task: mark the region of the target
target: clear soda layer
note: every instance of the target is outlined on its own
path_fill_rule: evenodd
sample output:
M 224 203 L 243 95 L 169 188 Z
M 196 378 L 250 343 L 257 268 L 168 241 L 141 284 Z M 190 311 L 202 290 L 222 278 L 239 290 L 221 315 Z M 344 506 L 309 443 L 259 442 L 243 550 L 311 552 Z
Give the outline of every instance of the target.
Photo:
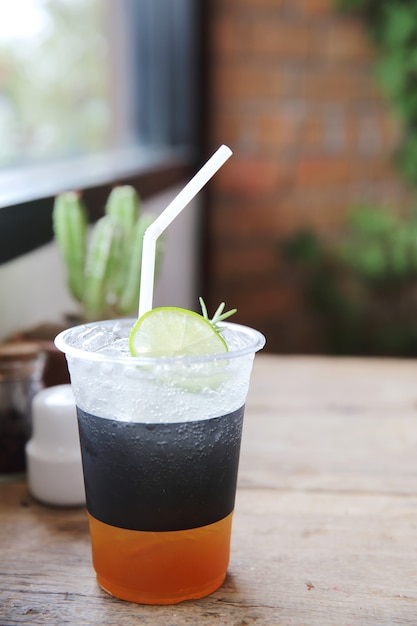
M 244 406 L 255 352 L 264 346 L 264 338 L 259 332 L 243 326 L 225 323 L 223 335 L 230 351 L 218 355 L 183 357 L 131 357 L 128 350 L 128 339 L 134 320 L 118 320 L 76 327 L 60 334 L 56 340 L 57 347 L 66 353 L 77 408 L 93 557 L 98 583 L 111 594 L 126 600 L 143 603 L 168 604 L 205 596 L 220 586 L 225 577 L 229 559 L 231 524 L 234 507 Z
M 230 413 L 245 403 L 254 356 L 255 352 L 263 347 L 265 339 L 262 334 L 245 326 L 225 323 L 223 335 L 230 351 L 218 355 L 183 357 L 133 357 L 129 354 L 128 339 L 134 320 L 112 320 L 95 324 L 89 324 L 64 331 L 56 339 L 56 346 L 66 353 L 75 399 L 78 406 L 90 414 L 123 421 L 152 422 L 172 422 L 211 418 Z

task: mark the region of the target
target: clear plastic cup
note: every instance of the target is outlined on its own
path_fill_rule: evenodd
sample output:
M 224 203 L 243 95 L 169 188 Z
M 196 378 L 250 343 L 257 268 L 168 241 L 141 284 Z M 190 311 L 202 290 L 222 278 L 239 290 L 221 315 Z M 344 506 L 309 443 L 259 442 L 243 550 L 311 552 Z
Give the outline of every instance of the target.
M 135 320 L 113 320 L 70 328 L 55 339 L 56 346 L 66 354 L 77 410 L 93 561 L 99 585 L 114 596 L 129 601 L 150 604 L 171 604 L 208 595 L 224 582 L 229 561 L 231 529 L 235 498 L 244 407 L 255 353 L 264 347 L 265 339 L 258 331 L 241 325 L 225 323 L 223 335 L 229 345 L 229 352 L 216 355 L 188 357 L 132 357 L 128 352 L 127 339 Z

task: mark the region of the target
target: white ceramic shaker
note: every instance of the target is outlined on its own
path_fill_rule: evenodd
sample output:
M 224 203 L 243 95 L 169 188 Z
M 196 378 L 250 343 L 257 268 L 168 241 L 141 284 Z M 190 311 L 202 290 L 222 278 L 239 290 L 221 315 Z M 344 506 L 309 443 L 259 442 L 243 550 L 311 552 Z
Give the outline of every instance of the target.
M 32 412 L 33 428 L 32 437 L 26 446 L 26 454 L 29 488 L 33 496 L 38 500 L 46 504 L 58 506 L 78 506 L 85 503 L 85 495 L 77 421 L 76 408 L 72 390 L 70 384 L 50 387 L 42 390 L 35 395 L 32 404 Z

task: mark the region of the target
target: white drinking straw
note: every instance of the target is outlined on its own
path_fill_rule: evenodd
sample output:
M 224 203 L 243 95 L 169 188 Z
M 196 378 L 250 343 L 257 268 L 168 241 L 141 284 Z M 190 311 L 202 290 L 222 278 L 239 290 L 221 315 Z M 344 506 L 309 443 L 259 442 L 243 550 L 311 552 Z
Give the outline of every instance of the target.
M 152 309 L 155 265 L 156 242 L 158 238 L 162 233 L 220 168 L 233 153 L 226 145 L 222 145 L 203 166 L 166 208 L 145 231 L 143 241 L 142 259 L 141 268 L 141 279 L 139 303 L 139 317 Z

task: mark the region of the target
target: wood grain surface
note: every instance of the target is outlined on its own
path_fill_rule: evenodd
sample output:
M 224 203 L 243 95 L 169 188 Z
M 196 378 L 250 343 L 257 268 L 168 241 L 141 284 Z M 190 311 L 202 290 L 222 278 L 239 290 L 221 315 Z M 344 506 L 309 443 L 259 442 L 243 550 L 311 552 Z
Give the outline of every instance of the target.
M 26 625 L 159 625 L 163 626 L 228 624 L 232 626 L 265 625 L 329 626 L 372 625 L 417 625 L 417 361 L 260 356 L 256 359 L 246 412 L 229 573 L 225 584 L 208 598 L 168 607 L 134 605 L 113 598 L 97 587 L 91 562 L 87 521 L 84 509 L 54 509 L 35 502 L 28 493 L 24 479 L 3 478 L 0 482 L 0 626 Z

